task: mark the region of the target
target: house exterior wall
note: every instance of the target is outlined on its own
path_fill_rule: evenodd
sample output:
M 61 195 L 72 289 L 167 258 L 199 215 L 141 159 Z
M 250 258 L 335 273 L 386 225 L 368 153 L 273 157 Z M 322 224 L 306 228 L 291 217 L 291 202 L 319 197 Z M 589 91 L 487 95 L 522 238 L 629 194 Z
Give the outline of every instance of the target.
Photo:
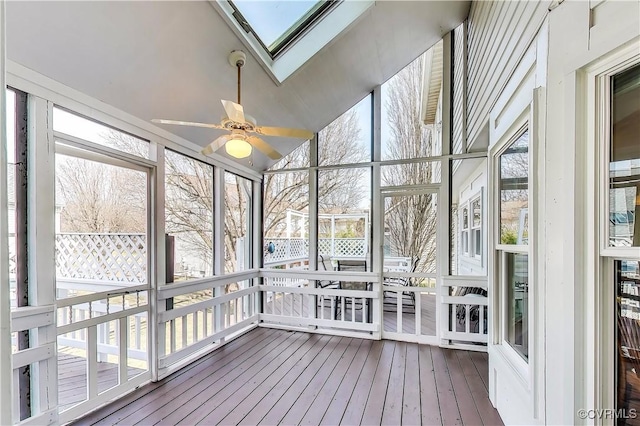
M 452 39 L 454 47 L 453 60 L 453 76 L 452 83 L 453 87 L 452 112 L 453 117 L 452 126 L 452 154 L 460 154 L 466 151 L 466 130 L 465 126 L 466 118 L 466 63 L 467 59 L 466 50 L 466 24 L 464 23 L 454 30 Z
M 473 2 L 467 26 L 466 130 L 468 146 L 494 144 L 512 130 L 504 113 L 508 109 L 523 111 L 530 109 L 528 120 L 536 121 L 538 135 L 531 141 L 535 163 L 530 172 L 531 200 L 537 212 L 532 231 L 535 238 L 530 253 L 533 274 L 530 279 L 532 304 L 531 355 L 524 373 L 498 352 L 489 348 L 490 370 L 490 395 L 505 424 L 601 424 L 603 419 L 581 419 L 579 409 L 611 409 L 612 364 L 603 362 L 602 349 L 613 350 L 613 335 L 599 332 L 612 307 L 603 307 L 599 287 L 598 223 L 592 218 L 598 209 L 590 183 L 595 166 L 586 162 L 591 154 L 585 146 L 586 135 L 593 130 L 594 123 L 585 119 L 587 108 L 596 109 L 594 89 L 585 83 L 585 76 L 590 68 L 625 49 L 640 53 L 640 1 L 611 1 L 581 2 Z M 455 102 L 462 95 L 454 92 L 454 145 L 461 133 L 455 122 L 465 119 Z M 498 307 L 494 303 L 491 321 L 497 329 L 501 319 Z M 495 232 L 495 212 L 490 212 L 488 232 Z M 490 178 L 487 183 L 490 189 L 496 183 Z M 496 348 L 495 333 L 490 339 Z M 494 281 L 494 292 L 501 290 Z M 495 260 L 489 257 L 489 269 Z M 489 280 L 496 279 L 489 270 Z M 456 88 L 455 68 L 453 80 Z
M 472 3 L 467 25 L 468 63 L 466 107 L 467 111 L 466 121 L 468 145 L 486 142 L 478 139 L 487 138 L 483 132 L 489 112 L 523 55 L 538 31 L 548 12 L 550 1 L 480 1 Z
M 613 301 L 599 301 L 603 281 L 599 279 L 598 226 L 591 213 L 598 209 L 597 201 L 592 200 L 594 188 L 589 182 L 596 168 L 585 159 L 595 153 L 586 148 L 594 123 L 585 116 L 586 111 L 598 108 L 594 88 L 588 88 L 586 80 L 589 68 L 602 61 L 616 61 L 615 55 L 627 45 L 637 56 L 640 51 L 640 3 L 636 1 L 619 1 L 575 2 L 565 1 L 549 14 L 548 87 L 546 105 L 546 130 L 544 231 L 547 237 L 544 247 L 544 284 L 547 288 L 544 298 L 546 331 L 545 340 L 546 374 L 546 421 L 550 424 L 599 424 L 601 420 L 580 419 L 577 414 L 578 409 L 613 408 L 601 395 L 613 391 L 613 368 L 600 355 L 603 348 L 613 350 L 613 335 L 604 340 L 597 330 L 605 328 L 604 321 L 613 322 Z

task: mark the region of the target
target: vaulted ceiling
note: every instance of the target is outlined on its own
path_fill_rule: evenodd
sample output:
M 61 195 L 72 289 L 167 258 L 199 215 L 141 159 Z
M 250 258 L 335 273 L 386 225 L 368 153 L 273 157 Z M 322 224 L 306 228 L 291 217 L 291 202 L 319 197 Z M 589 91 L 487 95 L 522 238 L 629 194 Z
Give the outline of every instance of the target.
M 70 2 L 17 2 L 7 2 L 7 58 L 141 119 L 164 118 L 218 123 L 223 113 L 220 99 L 234 100 L 236 96 L 236 72 L 227 62 L 228 52 L 245 47 L 210 3 L 205 1 L 149 2 L 74 1 Z M 243 104 L 246 111 L 257 119 L 259 124 L 302 128 L 318 131 L 360 100 L 377 85 L 385 81 L 439 40 L 444 34 L 459 25 L 468 15 L 469 1 L 378 1 L 353 24 L 278 87 L 251 55 L 243 69 Z M 164 127 L 168 131 L 204 147 L 218 135 L 220 131 L 196 128 Z M 269 138 L 270 142 L 284 155 L 303 141 Z M 266 169 L 273 162 L 258 154 L 254 159 L 253 169 Z

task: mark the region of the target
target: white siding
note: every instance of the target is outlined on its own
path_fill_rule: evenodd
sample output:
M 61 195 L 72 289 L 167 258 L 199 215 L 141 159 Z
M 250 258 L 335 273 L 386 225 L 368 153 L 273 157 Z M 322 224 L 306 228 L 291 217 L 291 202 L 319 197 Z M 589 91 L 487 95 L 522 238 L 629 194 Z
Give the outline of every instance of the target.
M 453 37 L 454 48 L 453 85 L 453 98 L 452 102 L 453 114 L 452 154 L 458 154 L 463 153 L 466 149 L 466 134 L 464 125 L 466 121 L 465 107 L 466 91 L 465 77 L 466 73 L 466 62 L 465 25 L 464 23 L 454 30 Z
M 468 45 L 467 110 L 467 139 L 469 145 L 473 144 L 487 123 L 489 112 L 519 61 L 534 38 L 548 12 L 551 1 L 483 1 L 472 3 L 469 17 L 467 41 Z

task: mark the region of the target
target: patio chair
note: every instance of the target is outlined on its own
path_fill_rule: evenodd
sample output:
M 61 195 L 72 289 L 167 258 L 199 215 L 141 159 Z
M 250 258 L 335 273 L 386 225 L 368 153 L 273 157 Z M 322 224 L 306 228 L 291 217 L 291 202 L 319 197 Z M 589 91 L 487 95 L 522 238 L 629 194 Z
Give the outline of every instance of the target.
M 384 286 L 396 286 L 394 287 L 411 286 L 412 284 L 412 277 L 395 277 L 391 278 L 384 278 Z M 406 291 L 402 293 L 403 300 L 406 297 L 415 310 L 415 292 Z M 412 259 L 410 268 L 408 272 L 415 272 L 420 259 L 418 256 L 414 256 Z
M 317 267 L 318 271 L 335 271 L 332 261 L 331 257 L 324 255 L 319 255 Z M 339 288 L 341 282 L 334 280 L 317 280 L 316 283 L 316 287 L 322 288 L 335 289 Z M 321 303 L 320 300 L 327 300 L 318 296 L 317 306 L 325 305 Z
M 367 272 L 367 264 L 366 260 L 338 260 L 338 270 L 342 271 L 363 272 Z M 349 281 L 341 280 L 339 283 L 339 289 L 360 290 L 370 290 L 370 283 L 357 281 Z M 345 297 L 339 297 L 335 304 L 335 318 L 337 319 L 341 304 L 344 299 L 345 309 L 353 304 L 350 303 L 351 298 Z M 353 305 L 355 309 L 362 309 L 362 304 L 359 302 Z M 371 309 L 369 309 L 369 317 L 371 314 Z

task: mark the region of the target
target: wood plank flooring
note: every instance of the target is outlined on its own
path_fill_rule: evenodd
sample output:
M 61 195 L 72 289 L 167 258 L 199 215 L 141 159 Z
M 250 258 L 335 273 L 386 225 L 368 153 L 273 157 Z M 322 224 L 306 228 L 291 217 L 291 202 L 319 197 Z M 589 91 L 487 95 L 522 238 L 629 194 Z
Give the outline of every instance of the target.
M 62 352 L 58 352 L 58 396 L 60 412 L 87 399 L 87 362 L 86 358 Z M 99 362 L 97 367 L 98 381 L 98 392 L 102 392 L 119 384 L 119 367 L 117 363 Z M 128 367 L 128 377 L 130 378 L 145 371 L 134 367 Z
M 311 424 L 315 425 L 358 424 L 478 424 L 501 425 L 502 421 L 488 399 L 488 370 L 486 354 L 445 349 L 430 346 L 390 341 L 377 341 L 261 328 L 257 328 L 159 382 L 144 386 L 109 405 L 76 421 L 76 425 L 99 425 L 212 424 L 237 425 Z

